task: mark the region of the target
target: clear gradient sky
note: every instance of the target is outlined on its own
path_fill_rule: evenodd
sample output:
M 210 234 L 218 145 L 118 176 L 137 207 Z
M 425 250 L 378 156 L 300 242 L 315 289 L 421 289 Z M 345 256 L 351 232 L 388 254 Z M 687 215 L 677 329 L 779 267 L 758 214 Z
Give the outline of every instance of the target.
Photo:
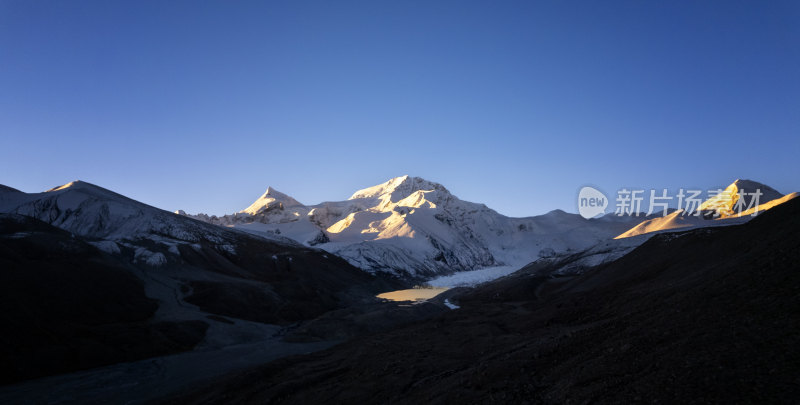
M 407 173 L 441 183 L 462 199 L 484 203 L 506 215 L 527 216 L 559 208 L 574 212 L 578 188 L 591 183 L 610 193 L 622 187 L 723 187 L 738 177 L 762 181 L 785 193 L 800 190 L 800 1 L 498 1 L 324 1 L 238 2 L 184 1 L 60 1 L 0 0 L 0 183 L 29 192 L 41 191 L 79 178 L 164 209 L 225 214 L 245 208 L 270 185 L 308 204 L 347 198 L 354 191 Z

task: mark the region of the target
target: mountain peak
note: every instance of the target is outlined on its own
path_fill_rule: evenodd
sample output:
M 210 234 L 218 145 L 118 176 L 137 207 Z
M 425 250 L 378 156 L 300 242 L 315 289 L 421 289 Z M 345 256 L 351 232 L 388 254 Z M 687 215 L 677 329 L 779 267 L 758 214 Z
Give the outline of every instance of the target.
M 262 196 L 262 198 L 265 197 L 271 197 L 277 199 L 283 199 L 287 198 L 292 199 L 286 194 L 282 193 L 270 186 L 268 186 L 265 192 Z
M 98 187 L 90 183 L 85 182 L 80 180 L 76 180 L 71 182 L 70 182 L 60 186 L 54 187 L 44 192 L 51 192 L 63 190 L 68 189 L 73 189 L 94 188 Z
M 412 177 L 407 174 L 402 176 L 393 178 L 383 183 L 357 191 L 348 200 L 367 198 L 378 198 L 388 196 L 391 201 L 395 202 L 407 197 L 418 190 L 429 191 L 437 190 L 449 194 L 449 192 L 445 187 L 438 183 L 432 182 L 419 177 Z
M 76 192 L 91 195 L 97 197 L 117 199 L 129 199 L 129 198 L 104 188 L 88 182 L 80 180 L 76 180 L 66 184 L 46 190 L 45 193 L 49 193 L 61 191 L 67 192 Z
M 757 202 L 759 205 L 783 197 L 781 193 L 771 187 L 756 181 L 744 179 L 738 179 L 725 188 L 723 192 L 714 196 L 703 202 L 700 206 L 700 211 L 716 211 L 719 215 L 728 216 L 737 211 L 736 206 L 739 199 L 739 193 L 742 192 L 745 200 L 739 204 L 746 210 L 751 204 L 755 206 L 753 199 L 755 198 L 751 193 L 761 192 Z
M 263 212 L 269 209 L 277 208 L 286 208 L 298 206 L 302 206 L 302 204 L 293 198 L 276 190 L 270 186 L 266 189 L 265 193 L 246 209 L 239 212 L 254 215 Z
M 782 196 L 782 194 L 768 185 L 756 181 L 745 179 L 737 179 L 730 185 L 727 187 L 730 188 L 734 187 L 738 190 L 743 190 L 749 192 L 757 190 L 761 190 L 762 193 L 771 195 Z

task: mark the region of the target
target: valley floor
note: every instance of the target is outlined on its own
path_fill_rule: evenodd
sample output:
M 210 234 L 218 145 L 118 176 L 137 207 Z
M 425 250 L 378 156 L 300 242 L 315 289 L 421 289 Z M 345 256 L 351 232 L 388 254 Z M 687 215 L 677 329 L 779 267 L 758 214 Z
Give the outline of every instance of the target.
M 0 403 L 18 404 L 23 403 L 56 403 L 61 404 L 120 403 L 131 404 L 142 403 L 171 394 L 210 379 L 287 356 L 314 352 L 333 346 L 341 341 L 323 341 L 303 343 L 289 343 L 282 340 L 282 334 L 260 342 L 199 350 L 133 362 L 117 364 L 63 375 L 42 378 L 17 384 L 0 387 Z

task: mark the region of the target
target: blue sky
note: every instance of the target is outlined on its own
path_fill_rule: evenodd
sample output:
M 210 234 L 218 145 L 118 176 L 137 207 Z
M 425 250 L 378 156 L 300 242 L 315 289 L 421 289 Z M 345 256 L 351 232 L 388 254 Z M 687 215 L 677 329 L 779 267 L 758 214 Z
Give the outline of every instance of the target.
M 502 213 L 515 216 L 539 214 L 558 207 L 575 213 L 578 188 L 589 183 L 609 193 L 623 187 L 662 188 L 725 186 L 738 177 L 762 181 L 785 193 L 800 190 L 796 160 L 800 145 L 800 3 L 791 1 L 615 2 L 502 2 L 432 1 L 306 2 L 20 1 L 0 0 L 0 183 L 33 193 L 80 178 L 164 209 L 221 214 L 245 208 L 270 185 L 308 204 L 347 198 L 354 191 L 406 173 L 442 183 L 462 199 L 484 203 Z

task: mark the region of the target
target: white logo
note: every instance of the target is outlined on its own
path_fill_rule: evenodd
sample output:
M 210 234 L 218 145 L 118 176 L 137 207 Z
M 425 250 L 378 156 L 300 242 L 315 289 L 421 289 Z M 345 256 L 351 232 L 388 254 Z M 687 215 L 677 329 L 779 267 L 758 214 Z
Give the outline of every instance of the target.
M 586 219 L 590 219 L 604 213 L 606 208 L 608 205 L 608 198 L 600 191 L 592 187 L 587 186 L 580 189 L 578 200 L 578 206 L 579 214 Z

